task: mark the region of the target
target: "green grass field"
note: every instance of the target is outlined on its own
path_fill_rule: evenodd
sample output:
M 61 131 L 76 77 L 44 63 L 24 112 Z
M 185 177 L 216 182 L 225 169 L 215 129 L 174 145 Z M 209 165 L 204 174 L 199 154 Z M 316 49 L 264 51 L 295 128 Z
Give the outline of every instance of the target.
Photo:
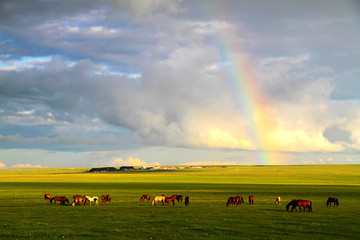
M 86 173 L 87 169 L 18 169 L 0 170 L 0 239 L 156 239 L 357 239 L 360 235 L 360 165 L 317 165 L 313 166 L 242 166 L 216 167 L 170 171 L 141 172 Z M 92 206 L 71 206 L 53 205 L 43 199 L 44 193 L 49 193 L 53 196 L 67 196 L 71 202 L 73 194 L 95 195 L 110 194 L 113 200 L 108 205 Z M 186 207 L 183 203 L 177 203 L 173 206 L 153 206 L 149 203 L 140 203 L 139 198 L 143 193 L 152 196 L 164 194 L 168 196 L 178 194 L 191 197 L 190 206 Z M 285 205 L 295 197 L 313 201 L 313 212 L 286 212 Z M 244 204 L 238 207 L 226 207 L 227 197 L 241 195 L 246 199 L 252 194 L 255 199 L 255 205 Z M 340 203 L 339 207 L 326 207 L 326 201 L 329 196 L 338 197 Z M 274 205 L 277 196 L 281 197 L 282 205 Z

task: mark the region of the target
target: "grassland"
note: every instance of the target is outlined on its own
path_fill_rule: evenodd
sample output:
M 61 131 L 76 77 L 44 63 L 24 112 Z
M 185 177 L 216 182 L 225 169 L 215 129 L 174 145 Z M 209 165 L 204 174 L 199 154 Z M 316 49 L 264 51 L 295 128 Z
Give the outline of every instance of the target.
M 356 239 L 360 234 L 359 226 L 360 216 L 360 165 L 317 165 L 313 166 L 245 166 L 217 167 L 171 171 L 145 172 L 86 173 L 86 169 L 31 169 L 23 170 L 13 169 L 0 171 L 0 239 L 183 239 Z M 64 195 L 70 198 L 75 194 L 86 195 L 95 195 L 110 194 L 113 200 L 110 204 L 101 206 L 70 206 L 52 205 L 43 199 L 44 192 L 56 196 Z M 139 203 L 141 194 L 158 195 L 182 194 L 191 197 L 190 207 L 186 207 L 182 202 L 173 206 L 153 206 L 149 203 Z M 307 199 L 313 201 L 313 212 L 285 212 L 285 204 L 293 198 Z M 255 199 L 255 205 L 244 204 L 239 207 L 225 207 L 227 197 L 239 195 L 245 198 L 252 194 Z M 336 208 L 325 207 L 328 196 L 338 197 L 341 205 Z M 280 206 L 273 204 L 277 196 L 281 196 L 283 202 Z

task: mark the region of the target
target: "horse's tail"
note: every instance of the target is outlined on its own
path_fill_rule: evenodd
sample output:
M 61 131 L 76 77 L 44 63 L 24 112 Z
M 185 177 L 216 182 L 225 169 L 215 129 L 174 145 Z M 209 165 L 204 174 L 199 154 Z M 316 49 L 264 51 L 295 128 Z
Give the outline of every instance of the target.
M 155 197 L 154 197 L 151 203 L 154 207 L 155 204 Z
M 309 201 L 309 211 L 308 209 L 309 213 L 311 211 L 312 213 L 312 203 L 313 202 Z

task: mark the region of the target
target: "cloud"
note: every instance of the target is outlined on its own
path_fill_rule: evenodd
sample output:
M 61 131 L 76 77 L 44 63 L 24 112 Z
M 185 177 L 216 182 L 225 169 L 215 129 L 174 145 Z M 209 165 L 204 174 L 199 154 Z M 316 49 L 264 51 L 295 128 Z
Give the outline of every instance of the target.
M 39 164 L 35 165 L 27 164 L 14 164 L 16 165 L 12 165 L 11 168 L 47 168 Z
M 236 165 L 236 163 L 234 162 L 228 162 L 212 161 L 190 161 L 192 162 L 188 162 L 180 165 Z
M 312 160 L 306 160 L 302 161 L 302 164 L 307 165 L 312 165 L 316 164 L 316 162 Z
M 147 163 L 143 161 L 138 158 L 135 158 L 130 156 L 127 160 L 124 160 L 120 158 L 114 158 L 112 163 L 110 164 L 113 165 L 131 166 L 148 166 L 152 165 L 153 166 L 157 166 L 162 165 L 159 162 Z
M 0 168 L 5 168 L 6 166 L 4 163 L 0 162 Z

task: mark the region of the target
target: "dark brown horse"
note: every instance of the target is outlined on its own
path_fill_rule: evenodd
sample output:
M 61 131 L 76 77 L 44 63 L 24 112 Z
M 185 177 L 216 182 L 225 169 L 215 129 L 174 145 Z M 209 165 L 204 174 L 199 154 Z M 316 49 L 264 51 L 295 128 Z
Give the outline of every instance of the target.
M 84 206 L 85 206 L 86 200 L 86 198 L 79 195 L 74 195 L 73 198 L 74 199 L 72 205 L 72 206 L 79 205 L 80 205 L 80 204 L 82 201 Z
M 185 199 L 185 206 L 188 206 L 190 201 L 190 197 L 188 196 L 186 196 Z
M 63 206 L 65 203 L 65 202 L 69 203 L 69 201 L 65 196 L 57 197 L 58 196 L 51 198 L 50 202 L 53 203 L 53 201 L 56 206 L 56 202 L 59 201 L 60 201 L 60 202 Z
M 250 204 L 254 204 L 254 197 L 253 196 L 249 196 L 249 202 Z
M 296 207 L 298 207 L 300 211 L 308 209 L 308 212 L 312 211 L 312 205 L 311 201 L 305 200 L 298 200 L 294 199 L 288 203 L 286 207 L 287 212 L 291 205 L 292 207 L 291 211 L 296 211 Z
M 140 199 L 140 202 L 144 202 L 145 199 L 147 199 L 147 201 L 150 201 L 150 195 L 142 195 Z
M 175 205 L 176 195 L 175 195 L 171 197 L 165 197 L 165 204 L 171 205 L 170 204 L 170 202 L 174 203 L 172 204 Z
M 181 195 L 174 195 L 171 197 L 176 197 L 176 199 L 179 203 L 181 201 L 182 203 L 183 199 L 183 196 Z
M 339 204 L 338 199 L 336 198 L 329 197 L 327 201 L 326 205 L 331 207 L 332 202 L 333 204 L 334 208 L 336 205 L 336 208 Z
M 238 204 L 244 203 L 244 201 L 242 197 L 241 196 L 237 196 L 235 197 L 229 197 L 227 202 L 226 206 L 232 206 L 236 204 L 238 206 L 240 205 Z
M 111 202 L 111 198 L 110 195 L 103 195 L 101 196 L 102 202 L 102 204 L 108 204 L 106 203 Z
M 44 198 L 45 202 L 47 200 L 49 200 L 50 202 L 51 198 L 50 194 L 44 194 Z

